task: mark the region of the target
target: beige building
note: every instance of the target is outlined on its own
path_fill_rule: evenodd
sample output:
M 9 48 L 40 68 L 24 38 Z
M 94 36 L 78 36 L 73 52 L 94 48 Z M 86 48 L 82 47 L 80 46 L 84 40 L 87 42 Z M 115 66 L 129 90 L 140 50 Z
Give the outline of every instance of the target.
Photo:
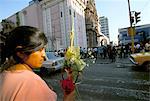
M 54 50 L 58 50 L 63 48 L 63 49 L 67 48 L 70 44 L 70 33 L 72 30 L 73 27 L 75 35 L 74 45 L 82 47 L 87 48 L 86 36 L 85 23 L 85 13 L 84 11 L 85 7 L 84 2 L 81 0 L 44 0 L 40 2 L 41 8 L 42 6 L 43 17 L 43 21 L 44 31 L 46 34 L 48 38 L 49 42 L 48 47 L 50 47 Z
M 48 39 L 48 46 L 47 51 L 51 51 L 56 50 L 63 49 L 67 48 L 70 44 L 70 32 L 72 31 L 72 27 L 73 27 L 75 35 L 75 39 L 74 42 L 75 46 L 79 46 L 82 47 L 87 48 L 87 42 L 85 24 L 85 13 L 84 11 L 85 7 L 84 0 L 34 0 L 30 2 L 29 6 L 21 10 L 17 13 L 13 15 L 6 19 L 13 22 L 17 25 L 26 25 L 33 26 L 38 28 L 45 33 Z
M 100 36 L 99 32 L 99 28 L 98 17 L 95 4 L 95 0 L 85 0 L 86 7 L 85 12 L 85 21 L 86 25 L 87 39 L 87 47 L 96 47 L 98 44 L 98 36 Z
M 9 20 L 17 24 L 17 22 L 19 22 L 19 26 L 22 25 L 24 25 L 36 27 L 43 31 L 43 22 L 42 18 L 43 20 L 41 13 L 42 13 L 40 5 L 36 2 L 35 2 L 31 4 L 25 8 L 21 10 L 17 13 L 7 18 Z
M 95 47 L 103 45 L 105 45 L 109 44 L 109 38 L 101 32 L 101 26 L 99 16 L 97 13 L 96 7 L 95 0 L 85 0 L 86 9 L 85 10 L 85 21 L 86 25 L 87 39 L 87 47 Z

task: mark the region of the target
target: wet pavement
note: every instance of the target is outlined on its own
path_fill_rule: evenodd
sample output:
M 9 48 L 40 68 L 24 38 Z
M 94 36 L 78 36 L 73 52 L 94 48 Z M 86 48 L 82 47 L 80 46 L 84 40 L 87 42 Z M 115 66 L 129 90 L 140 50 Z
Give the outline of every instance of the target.
M 98 59 L 97 58 L 96 63 L 92 64 L 90 63 L 88 67 L 85 67 L 82 77 L 81 82 L 78 83 L 77 86 L 78 93 L 76 101 L 149 101 L 150 97 L 150 74 L 149 72 L 145 72 L 137 71 L 132 70 L 130 60 L 129 62 L 128 58 L 122 59 L 117 58 L 116 62 L 112 62 L 108 59 Z M 57 94 L 58 96 L 58 101 L 62 101 L 62 98 L 63 94 L 60 86 L 61 74 L 62 73 L 58 72 L 54 74 L 51 74 L 53 75 L 43 77 L 49 85 L 51 85 Z

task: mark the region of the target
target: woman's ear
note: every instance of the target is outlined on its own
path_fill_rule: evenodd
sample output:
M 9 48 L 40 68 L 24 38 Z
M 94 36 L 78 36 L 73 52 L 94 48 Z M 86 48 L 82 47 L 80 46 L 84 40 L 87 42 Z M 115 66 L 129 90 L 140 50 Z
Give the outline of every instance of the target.
M 27 56 L 22 52 L 17 52 L 16 54 L 19 58 L 23 59 Z

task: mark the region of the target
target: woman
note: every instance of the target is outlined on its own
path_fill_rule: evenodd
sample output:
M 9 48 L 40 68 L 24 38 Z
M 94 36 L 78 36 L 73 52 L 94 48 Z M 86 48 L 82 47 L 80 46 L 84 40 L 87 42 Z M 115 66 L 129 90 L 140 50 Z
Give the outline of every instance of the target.
M 51 90 L 43 80 L 31 70 L 34 68 L 40 68 L 45 58 L 45 45 L 47 44 L 47 40 L 44 34 L 45 33 L 40 32 L 37 28 L 26 26 L 21 26 L 16 28 L 10 33 L 10 34 L 5 43 L 5 47 L 3 50 L 3 57 L 6 61 L 2 64 L 1 68 L 0 79 L 0 101 L 55 101 L 57 100 L 57 96 L 55 92 Z M 66 96 L 64 100 L 68 100 Z

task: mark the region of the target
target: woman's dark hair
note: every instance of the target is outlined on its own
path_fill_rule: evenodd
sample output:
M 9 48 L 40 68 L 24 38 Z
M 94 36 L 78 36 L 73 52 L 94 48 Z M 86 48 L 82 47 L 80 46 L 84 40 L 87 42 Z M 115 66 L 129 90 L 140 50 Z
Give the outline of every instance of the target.
M 9 59 L 8 60 L 13 57 L 14 61 L 17 63 L 21 62 L 22 61 L 16 54 L 16 52 L 22 52 L 28 55 L 32 53 L 34 51 L 40 50 L 39 49 L 44 47 L 47 43 L 48 42 L 46 36 L 45 37 L 44 33 L 40 32 L 41 31 L 37 29 L 37 28 L 29 26 L 20 26 L 18 27 L 17 27 L 13 30 L 11 31 L 9 36 L 6 39 L 4 48 L 2 50 L 2 56 L 3 54 L 2 59 L 3 57 L 2 61 L 3 60 Z

